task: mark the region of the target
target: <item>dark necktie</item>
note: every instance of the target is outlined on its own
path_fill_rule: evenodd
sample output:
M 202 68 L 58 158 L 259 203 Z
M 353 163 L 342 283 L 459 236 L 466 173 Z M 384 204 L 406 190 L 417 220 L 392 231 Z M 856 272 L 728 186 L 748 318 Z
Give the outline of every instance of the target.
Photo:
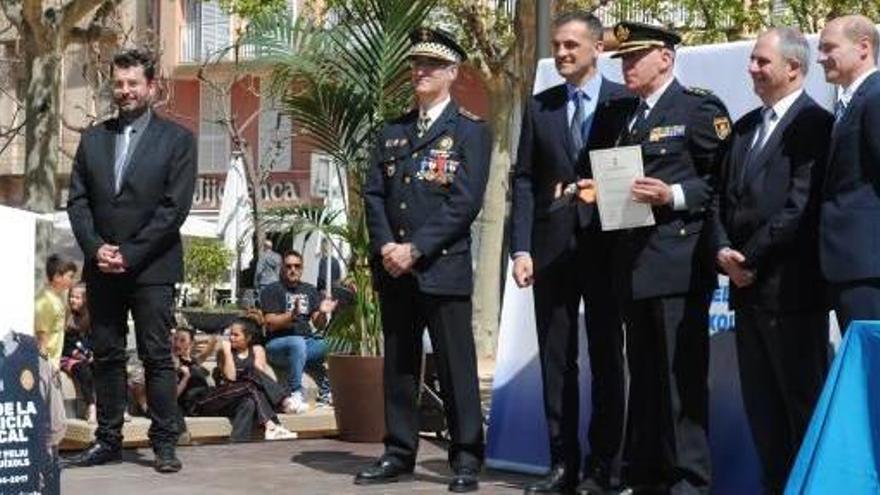
M 841 120 L 846 110 L 847 106 L 842 98 L 839 98 L 835 103 L 834 111 L 834 115 L 835 123 L 836 124 Z
M 744 180 L 751 168 L 755 166 L 756 159 L 763 147 L 769 131 L 770 123 L 776 119 L 776 114 L 772 108 L 764 108 L 761 113 L 762 119 L 758 126 L 750 148 L 747 153 L 743 164 L 741 181 Z
M 583 147 L 584 143 L 583 129 L 585 117 L 584 105 L 582 99 L 582 93 L 578 90 L 573 93 L 572 97 L 574 102 L 575 108 L 570 124 L 569 130 L 571 137 L 572 145 L 576 155 L 580 153 L 580 151 Z
M 430 126 L 430 117 L 426 114 L 428 113 L 424 113 L 420 115 L 417 124 L 417 137 L 422 138 L 426 133 Z
M 634 141 L 635 136 L 641 133 L 647 119 L 647 115 L 649 108 L 645 100 L 641 100 L 636 110 L 634 119 L 631 120 L 632 124 L 630 127 L 630 140 Z

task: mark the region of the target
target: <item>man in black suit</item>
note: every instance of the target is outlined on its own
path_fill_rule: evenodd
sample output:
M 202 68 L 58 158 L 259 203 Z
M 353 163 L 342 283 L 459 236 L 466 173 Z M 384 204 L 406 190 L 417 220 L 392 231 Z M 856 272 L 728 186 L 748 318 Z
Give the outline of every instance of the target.
M 527 101 L 513 183 L 511 239 L 514 279 L 520 288 L 534 284 L 535 311 L 552 466 L 548 477 L 528 486 L 525 493 L 563 493 L 577 486 L 582 460 L 579 442 L 578 332 L 579 304 L 584 299 L 592 378 L 592 417 L 589 431 L 590 455 L 585 464 L 585 479 L 580 489 L 587 494 L 608 488 L 611 469 L 623 435 L 624 403 L 623 332 L 612 290 L 608 233 L 603 235 L 594 202 L 589 198 L 591 171 L 588 150 L 612 147 L 625 122 L 631 99 L 621 85 L 608 81 L 597 71 L 596 60 L 603 47 L 601 22 L 591 14 L 577 11 L 560 15 L 554 21 L 552 44 L 557 70 L 566 82 L 544 91 Z
M 355 484 L 388 483 L 413 472 L 418 444 L 419 419 L 417 405 L 421 370 L 423 329 L 427 326 L 437 361 L 437 369 L 451 437 L 449 460 L 454 476 L 448 487 L 451 492 L 466 492 L 478 490 L 478 475 L 483 459 L 483 434 L 475 348 L 472 329 L 471 295 L 473 288 L 470 227 L 480 210 L 487 181 L 492 142 L 487 124 L 451 101 L 450 90 L 466 53 L 447 33 L 423 28 L 413 31 L 409 57 L 413 84 L 418 108 L 385 124 L 378 137 L 364 190 L 366 217 L 370 240 L 374 284 L 379 292 L 384 338 L 385 453 L 374 465 L 357 474 Z
M 89 308 L 91 317 L 98 419 L 95 442 L 83 453 L 67 461 L 67 465 L 94 465 L 121 460 L 123 412 L 126 406 L 126 344 L 128 313 L 134 318 L 138 353 L 145 366 L 151 424 L 149 435 L 156 456 L 154 466 L 158 472 L 176 472 L 182 468 L 175 454 L 177 437 L 175 375 L 170 346 L 174 283 L 182 279 L 182 246 L 179 230 L 190 209 L 197 168 L 195 142 L 188 130 L 157 115 L 150 108 L 156 90 L 154 61 L 139 49 L 118 53 L 113 60 L 113 96 L 119 111 L 118 116 L 92 127 L 83 133 L 74 161 L 67 209 L 74 233 L 85 257 L 83 274 L 89 288 Z
M 622 44 L 614 56 L 621 57 L 625 84 L 641 98 L 619 142 L 623 145 L 640 145 L 645 177 L 635 179 L 630 191 L 635 201 L 650 205 L 656 225 L 618 231 L 614 252 L 617 290 L 621 299 L 626 330 L 627 360 L 631 376 L 625 453 L 627 484 L 673 493 L 708 493 L 710 481 L 710 462 L 707 435 L 708 405 L 708 307 L 716 280 L 711 245 L 711 209 L 716 178 L 731 126 L 725 106 L 707 90 L 682 87 L 673 76 L 675 45 L 681 41 L 676 33 L 642 23 L 622 22 L 615 27 L 615 35 Z
M 821 270 L 830 285 L 831 301 L 843 332 L 852 320 L 880 320 L 880 257 L 877 252 L 880 241 L 880 131 L 880 76 L 877 72 L 876 61 L 880 40 L 872 21 L 864 16 L 846 16 L 830 21 L 822 32 L 819 43 L 819 62 L 823 67 L 827 81 L 840 86 L 826 172 L 823 186 L 819 233 Z
M 804 434 L 823 383 L 827 367 L 828 318 L 823 283 L 818 264 L 818 186 L 823 172 L 833 118 L 802 90 L 809 63 L 809 44 L 800 32 L 792 28 L 774 28 L 761 35 L 754 46 L 748 68 L 756 93 L 764 104 L 741 118 L 734 126 L 731 146 L 724 164 L 719 196 L 719 234 L 718 265 L 731 279 L 730 305 L 736 312 L 736 345 L 744 404 L 763 468 L 763 481 L 766 493 L 782 493 L 787 476 Z

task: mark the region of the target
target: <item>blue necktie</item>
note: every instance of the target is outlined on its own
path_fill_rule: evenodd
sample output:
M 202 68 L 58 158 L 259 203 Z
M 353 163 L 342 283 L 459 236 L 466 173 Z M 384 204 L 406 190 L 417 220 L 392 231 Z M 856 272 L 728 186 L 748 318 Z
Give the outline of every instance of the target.
M 834 113 L 835 124 L 839 122 L 842 118 L 846 110 L 847 105 L 845 104 L 843 99 L 840 98 L 835 102 Z
M 570 129 L 569 129 L 575 154 L 579 154 L 580 150 L 583 148 L 584 142 L 583 130 L 585 119 L 584 105 L 582 101 L 582 92 L 578 90 L 573 93 L 572 97 L 574 102 L 575 108 L 570 124 Z

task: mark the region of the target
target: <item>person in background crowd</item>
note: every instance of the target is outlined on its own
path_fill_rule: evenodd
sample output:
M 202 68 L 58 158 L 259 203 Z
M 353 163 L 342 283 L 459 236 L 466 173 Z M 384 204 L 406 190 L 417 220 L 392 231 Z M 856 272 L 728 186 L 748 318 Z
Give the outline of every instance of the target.
M 112 65 L 113 98 L 119 114 L 84 131 L 73 161 L 67 209 L 73 232 L 84 254 L 83 279 L 88 282 L 98 419 L 94 443 L 67 464 L 86 467 L 120 460 L 126 391 L 126 344 L 129 312 L 133 318 L 138 353 L 144 364 L 151 423 L 149 437 L 154 453 L 154 469 L 161 473 L 176 473 L 183 467 L 176 455 L 178 431 L 174 368 L 169 337 L 173 321 L 174 284 L 183 278 L 183 248 L 179 231 L 191 208 L 197 170 L 196 144 L 191 131 L 155 113 L 151 107 L 157 91 L 155 61 L 147 52 L 133 48 L 114 55 Z
M 662 28 L 634 22 L 617 23 L 613 32 L 621 43 L 614 57 L 622 57 L 622 71 L 626 86 L 640 98 L 619 141 L 620 145 L 640 145 L 645 176 L 635 180 L 630 190 L 633 200 L 650 206 L 656 225 L 618 231 L 614 247 L 615 283 L 621 300 L 626 330 L 627 361 L 631 375 L 624 460 L 627 464 L 627 488 L 675 494 L 708 493 L 711 482 L 711 466 L 707 432 L 708 425 L 709 305 L 717 279 L 711 243 L 712 237 L 714 187 L 732 127 L 724 104 L 707 90 L 682 87 L 674 77 L 675 47 L 681 40 L 678 34 Z
M 880 176 L 877 172 L 880 161 L 880 76 L 877 72 L 876 60 L 880 46 L 880 38 L 873 22 L 864 16 L 846 16 L 830 20 L 820 35 L 818 63 L 824 68 L 826 81 L 838 85 L 840 90 L 835 108 L 835 120 L 822 191 L 819 232 L 821 270 L 830 285 L 831 300 L 842 332 L 855 320 L 880 320 L 880 267 L 877 250 L 880 245 Z
M 316 281 L 316 286 L 319 293 L 324 295 L 327 288 L 327 276 L 328 262 L 330 267 L 330 288 L 336 288 L 341 278 L 341 269 L 339 260 L 334 256 L 333 249 L 329 240 L 325 238 L 321 242 L 321 256 L 318 265 L 318 271 Z
M 229 338 L 223 340 L 217 358 L 220 375 L 217 387 L 196 403 L 194 410 L 200 415 L 229 417 L 232 424 L 231 441 L 249 441 L 255 421 L 265 429 L 264 436 L 266 440 L 279 440 L 296 438 L 296 434 L 289 431 L 281 425 L 275 413 L 276 408 L 293 413 L 293 404 L 284 387 L 276 383 L 267 374 L 265 349 L 254 342 L 260 333 L 257 324 L 252 318 L 240 317 L 235 320 L 230 327 Z
M 209 373 L 201 364 L 206 356 L 215 351 L 218 339 L 212 339 L 198 358 L 193 356 L 193 346 L 195 338 L 195 331 L 189 328 L 177 328 L 172 337 L 172 349 L 177 370 L 177 398 L 181 431 L 186 431 L 185 417 L 195 414 L 196 404 L 207 397 L 211 389 L 208 381 Z
M 93 424 L 97 422 L 93 372 L 92 369 L 93 355 L 90 342 L 90 322 L 87 304 L 86 284 L 79 283 L 69 290 L 68 299 L 68 315 L 66 321 L 64 342 L 61 359 L 61 369 L 69 375 L 76 385 L 83 400 L 87 406 L 86 418 L 88 423 Z
M 409 70 L 418 108 L 385 124 L 374 147 L 364 190 L 365 210 L 369 234 L 373 282 L 379 293 L 384 341 L 385 453 L 371 466 L 357 473 L 355 484 L 389 483 L 413 472 L 418 448 L 418 399 L 423 350 L 422 343 L 423 328 L 427 325 L 437 363 L 439 380 L 451 436 L 449 462 L 454 474 L 447 488 L 454 492 L 478 491 L 478 475 L 483 463 L 484 445 L 475 348 L 473 337 L 471 295 L 473 290 L 470 227 L 480 211 L 488 177 L 492 141 L 488 124 L 452 101 L 450 90 L 467 55 L 451 36 L 441 31 L 421 27 L 410 34 Z
M 34 305 L 34 332 L 40 352 L 45 355 L 51 364 L 58 370 L 64 344 L 65 325 L 67 310 L 67 292 L 74 284 L 77 268 L 74 262 L 54 253 L 47 258 L 45 268 L 48 285 L 37 295 Z
M 261 307 L 264 314 L 267 331 L 266 349 L 269 361 L 273 367 L 285 373 L 295 411 L 301 413 L 308 409 L 302 384 L 303 371 L 308 371 L 318 386 L 318 402 L 329 403 L 329 386 L 324 363 L 328 349 L 322 335 L 316 333 L 315 328 L 322 329 L 328 324 L 329 317 L 336 308 L 336 301 L 322 297 L 314 286 L 301 280 L 303 269 L 303 257 L 298 251 L 285 252 L 279 281 L 266 287 L 261 294 Z
M 279 275 L 281 271 L 282 260 L 280 255 L 273 249 L 273 244 L 271 240 L 267 239 L 263 241 L 261 250 L 258 257 L 254 273 L 254 287 L 257 293 L 258 299 L 264 288 L 279 281 Z
M 592 175 L 588 150 L 612 147 L 626 121 L 632 97 L 621 85 L 606 80 L 597 70 L 596 61 L 603 48 L 601 21 L 584 11 L 561 14 L 554 22 L 552 42 L 557 71 L 567 81 L 530 98 L 526 108 L 514 176 L 511 236 L 514 278 L 519 287 L 534 285 L 536 327 L 541 361 L 545 409 L 552 465 L 547 477 L 526 487 L 526 493 L 563 493 L 577 486 L 582 462 L 585 472 L 580 493 L 601 493 L 610 486 L 613 465 L 622 440 L 625 410 L 623 330 L 612 288 L 610 234 L 603 233 L 593 199 L 586 202 L 575 193 L 580 184 L 584 187 Z M 579 304 L 584 302 L 592 382 L 592 413 L 589 430 L 590 455 L 585 461 L 579 441 Z M 566 133 L 559 131 L 564 121 Z
M 735 330 L 740 379 L 745 409 L 763 469 L 763 482 L 766 493 L 782 492 L 824 381 L 828 362 L 828 311 L 825 301 L 825 287 L 818 265 L 818 206 L 833 117 L 804 92 L 803 85 L 810 62 L 810 47 L 802 34 L 794 28 L 774 28 L 760 35 L 752 51 L 748 67 L 754 88 L 763 105 L 744 115 L 735 124 L 719 187 L 719 241 L 716 258 L 719 267 L 731 278 L 730 307 L 736 311 Z

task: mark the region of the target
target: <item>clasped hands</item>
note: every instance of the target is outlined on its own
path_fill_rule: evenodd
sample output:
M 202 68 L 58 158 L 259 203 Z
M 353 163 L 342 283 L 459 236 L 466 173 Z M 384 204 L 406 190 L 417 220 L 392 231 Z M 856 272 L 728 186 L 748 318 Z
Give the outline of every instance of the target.
M 410 271 L 416 260 L 413 254 L 413 245 L 410 243 L 397 243 L 389 242 L 382 246 L 381 250 L 382 262 L 384 268 L 392 277 L 396 278 Z
M 99 248 L 96 254 L 97 266 L 102 273 L 113 274 L 120 274 L 126 271 L 127 263 L 119 249 L 119 246 L 108 244 L 102 244 Z
M 755 271 L 745 268 L 744 264 L 746 260 L 745 256 L 740 252 L 729 247 L 725 247 L 718 251 L 716 259 L 718 264 L 727 275 L 737 288 L 743 288 L 751 285 L 755 280 Z

